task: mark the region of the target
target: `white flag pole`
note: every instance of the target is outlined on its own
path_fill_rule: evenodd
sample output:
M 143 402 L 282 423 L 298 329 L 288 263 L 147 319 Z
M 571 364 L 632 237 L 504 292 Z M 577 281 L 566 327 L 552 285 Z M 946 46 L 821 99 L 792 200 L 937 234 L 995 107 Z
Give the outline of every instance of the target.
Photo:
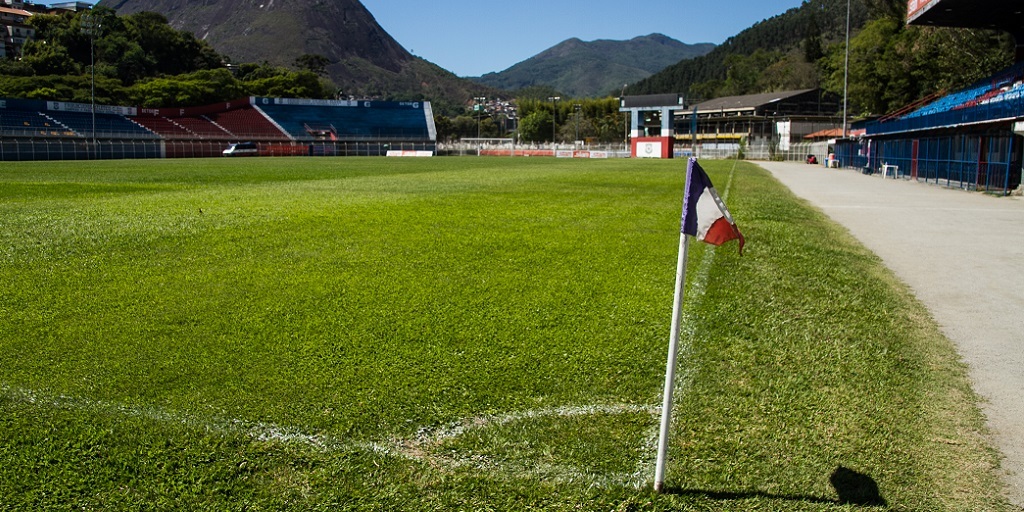
M 688 254 L 688 236 L 681 232 L 677 265 L 676 286 L 674 296 L 669 352 L 666 368 L 666 374 L 660 433 L 655 478 L 655 492 L 664 492 L 664 478 L 670 426 L 675 374 L 680 334 L 680 324 L 685 283 L 686 279 L 686 266 Z

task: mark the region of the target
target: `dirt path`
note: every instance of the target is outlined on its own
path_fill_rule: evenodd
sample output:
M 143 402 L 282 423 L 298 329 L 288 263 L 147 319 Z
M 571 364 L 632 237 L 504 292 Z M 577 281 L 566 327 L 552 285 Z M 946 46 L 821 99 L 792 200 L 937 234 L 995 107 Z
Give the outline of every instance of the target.
M 994 438 L 1005 457 L 1003 464 L 1010 500 L 1024 508 L 1024 200 L 1018 197 L 998 197 L 901 180 L 887 180 L 850 170 L 828 170 L 820 166 L 789 163 L 757 162 L 788 187 L 842 225 L 877 255 L 910 287 L 931 312 L 969 366 L 975 391 L 987 401 L 982 406 Z

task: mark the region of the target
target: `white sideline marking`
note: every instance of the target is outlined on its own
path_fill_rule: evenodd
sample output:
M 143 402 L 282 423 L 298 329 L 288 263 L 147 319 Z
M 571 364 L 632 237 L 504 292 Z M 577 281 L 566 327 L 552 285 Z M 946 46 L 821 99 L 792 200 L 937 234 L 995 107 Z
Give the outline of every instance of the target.
M 655 405 L 610 404 L 606 405 L 571 406 L 538 409 L 501 415 L 476 417 L 456 422 L 440 428 L 422 428 L 412 440 L 403 441 L 404 455 L 417 459 L 417 454 L 428 452 L 446 441 L 455 439 L 471 431 L 533 419 L 548 417 L 574 417 L 600 414 L 613 415 L 617 414 L 644 413 L 650 415 L 654 426 L 661 408 Z M 450 454 L 438 453 L 428 457 L 431 461 L 444 463 L 453 468 L 469 467 L 509 475 L 542 477 L 546 480 L 569 483 L 582 481 L 589 482 L 591 487 L 606 487 L 621 485 L 639 488 L 648 482 L 652 457 L 646 456 L 641 459 L 633 473 L 598 474 L 575 466 L 499 461 L 475 454 Z M 645 440 L 645 455 L 656 451 L 658 428 L 653 428 Z

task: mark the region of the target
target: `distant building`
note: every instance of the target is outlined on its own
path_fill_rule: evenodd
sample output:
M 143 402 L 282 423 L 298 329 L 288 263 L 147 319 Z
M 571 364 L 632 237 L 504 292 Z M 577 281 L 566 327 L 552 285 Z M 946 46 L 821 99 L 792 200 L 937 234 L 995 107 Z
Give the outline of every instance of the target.
M 0 0 L 0 58 L 16 58 L 21 55 L 24 44 L 35 37 L 35 30 L 28 23 L 29 18 L 37 13 L 56 13 L 62 11 L 70 11 L 75 12 L 92 9 L 93 4 L 85 2 L 65 2 L 55 3 L 48 7 L 41 4 L 35 4 L 21 0 Z
M 93 6 L 93 3 L 83 2 L 59 2 L 51 4 L 50 9 L 51 12 L 57 10 L 63 10 L 76 12 L 81 11 L 91 10 Z
M 35 30 L 28 25 L 28 19 L 34 14 L 26 10 L 25 2 L 18 0 L 3 0 L 0 4 L 0 58 L 12 58 L 20 55 L 24 43 L 35 37 Z

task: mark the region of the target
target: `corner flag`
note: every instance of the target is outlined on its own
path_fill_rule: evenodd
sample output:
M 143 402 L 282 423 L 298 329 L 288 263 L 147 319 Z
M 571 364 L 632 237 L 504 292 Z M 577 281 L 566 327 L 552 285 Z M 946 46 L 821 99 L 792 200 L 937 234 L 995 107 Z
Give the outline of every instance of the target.
M 744 244 L 744 238 L 737 227 L 724 203 L 711 183 L 710 179 L 694 158 L 690 158 L 687 167 L 679 248 L 669 350 L 666 368 L 666 375 L 654 486 L 656 492 L 663 492 L 665 487 L 665 470 L 666 466 L 676 364 L 679 346 L 683 296 L 685 285 L 689 235 L 716 246 L 734 239 L 739 240 L 740 255 Z
M 699 240 L 717 246 L 734 239 L 738 239 L 740 255 L 745 241 L 726 206 L 718 194 L 707 175 L 695 158 L 689 158 L 686 181 L 687 185 L 684 197 L 681 232 L 693 236 Z

